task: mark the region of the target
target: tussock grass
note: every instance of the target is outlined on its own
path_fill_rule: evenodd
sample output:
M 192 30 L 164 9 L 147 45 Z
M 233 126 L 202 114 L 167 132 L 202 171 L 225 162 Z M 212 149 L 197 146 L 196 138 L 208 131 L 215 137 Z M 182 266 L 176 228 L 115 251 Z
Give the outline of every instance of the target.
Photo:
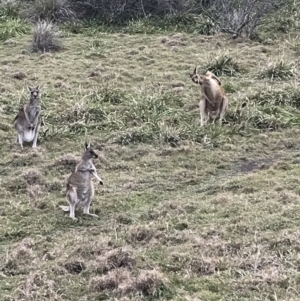
M 206 69 L 212 72 L 218 76 L 226 75 L 227 76 L 235 76 L 241 73 L 241 71 L 237 63 L 235 62 L 234 61 L 232 57 L 229 57 L 225 55 L 215 59 L 213 62 L 206 66 Z
M 36 25 L 33 30 L 33 39 L 31 47 L 33 52 L 39 52 L 37 51 L 46 52 L 57 51 L 61 49 L 62 47 L 60 38 L 60 34 L 58 29 L 53 23 L 46 21 L 39 21 Z
M 4 22 L 0 20 L 0 41 L 6 41 L 6 40 L 20 36 L 30 32 L 30 27 L 19 19 L 12 18 L 8 18 Z
M 295 58 L 295 47 L 286 42 L 284 56 L 276 48 L 264 46 L 268 51 L 261 51 L 262 46 L 250 41 L 233 41 L 222 35 L 208 36 L 164 32 L 152 35 L 98 32 L 95 28 L 87 28 L 85 34 L 65 32 L 62 38 L 65 48 L 50 55 L 23 51 L 30 39 L 29 33 L 18 37 L 15 44 L 0 45 L 0 83 L 1 95 L 0 116 L 1 158 L 0 163 L 1 191 L 0 208 L 1 221 L 0 236 L 0 279 L 0 294 L 6 300 L 110 300 L 179 300 L 190 299 L 209 300 L 272 300 L 297 300 L 300 199 L 299 194 L 299 83 L 295 80 L 298 72 L 282 81 L 259 80 L 260 64 L 266 64 L 270 55 L 275 62 L 281 59 L 287 64 Z M 233 67 L 227 62 L 219 67 L 221 81 L 231 103 L 223 125 L 211 124 L 201 128 L 199 122 L 200 87 L 193 84 L 187 74 L 197 65 L 213 65 L 221 56 L 219 44 L 239 69 L 248 70 L 232 77 L 230 71 Z M 79 210 L 77 224 L 59 209 L 59 205 L 66 205 L 65 182 L 82 155 L 82 144 L 90 140 L 100 158 L 94 161 L 105 186 L 95 185 L 95 195 L 90 211 L 99 215 L 99 219 L 88 218 Z M 41 86 L 42 124 L 37 150 L 26 145 L 22 151 L 14 141 L 16 137 L 12 121 L 18 109 L 29 97 L 25 87 L 28 81 Z M 176 46 L 167 45 L 168 41 L 177 41 Z M 27 77 L 12 76 L 23 72 Z
M 293 77 L 295 73 L 295 66 L 293 62 L 289 63 L 286 63 L 281 60 L 277 62 L 269 62 L 261 71 L 258 77 L 262 79 L 267 78 L 271 80 L 284 80 Z
M 15 1 L 1 1 L 0 4 L 0 20 L 2 21 L 6 21 L 11 18 L 15 19 L 19 17 L 19 3 Z

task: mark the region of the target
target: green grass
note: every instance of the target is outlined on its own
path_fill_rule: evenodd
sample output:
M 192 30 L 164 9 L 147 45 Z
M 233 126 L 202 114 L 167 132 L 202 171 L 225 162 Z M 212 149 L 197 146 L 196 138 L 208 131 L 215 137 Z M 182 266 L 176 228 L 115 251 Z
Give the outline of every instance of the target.
M 14 38 L 19 36 L 30 32 L 30 27 L 26 24 L 21 21 L 21 20 L 13 18 L 10 18 L 2 22 L 0 18 L 0 41 L 5 41 L 9 39 Z
M 298 267 L 300 211 L 299 186 L 300 161 L 298 151 L 300 129 L 298 63 L 295 57 L 297 51 L 287 38 L 275 42 L 285 50 L 251 41 L 232 41 L 225 35 L 206 36 L 197 34 L 169 33 L 148 35 L 98 32 L 94 34 L 63 32 L 61 51 L 50 54 L 30 53 L 31 35 L 23 34 L 12 43 L 0 44 L 0 85 L 1 95 L 0 116 L 1 157 L 0 164 L 1 185 L 0 213 L 1 217 L 0 240 L 0 294 L 3 300 L 225 300 L 298 300 L 299 274 Z M 79 222 L 74 222 L 58 208 L 67 202 L 64 193 L 65 181 L 80 157 L 86 140 L 91 141 L 100 157 L 94 162 L 104 182 L 104 187 L 96 185 L 91 211 L 99 215 L 99 219 L 86 218 L 79 209 L 76 213 Z M 201 71 L 216 61 L 207 59 L 229 54 L 241 72 L 233 75 L 225 71 L 233 66 L 226 63 L 219 64 L 220 78 L 231 103 L 223 125 L 209 125 L 200 129 L 198 105 L 200 90 L 187 75 L 197 65 Z M 37 150 L 33 150 L 30 145 L 21 150 L 15 143 L 15 134 L 12 124 L 18 109 L 27 99 L 26 85 L 40 84 L 43 121 Z M 293 76 L 277 82 L 257 76 L 270 60 L 294 63 Z

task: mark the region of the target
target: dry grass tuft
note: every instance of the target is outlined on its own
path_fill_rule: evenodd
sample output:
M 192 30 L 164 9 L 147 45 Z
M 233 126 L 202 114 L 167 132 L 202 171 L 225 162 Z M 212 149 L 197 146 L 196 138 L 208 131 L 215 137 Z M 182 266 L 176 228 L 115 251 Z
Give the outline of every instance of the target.
M 48 278 L 49 277 L 45 271 L 36 271 L 29 274 L 26 280 L 20 293 L 20 295 L 18 300 L 45 300 L 44 298 L 45 294 L 50 300 L 56 300 L 60 297 L 58 296 L 59 292 L 58 288 L 53 280 Z M 43 288 L 42 290 L 40 289 Z
M 122 295 L 125 295 L 131 293 L 140 293 L 146 296 L 156 295 L 159 289 L 163 288 L 161 287 L 166 287 L 168 281 L 167 280 L 162 273 L 156 270 L 141 270 L 137 277 L 136 278 L 132 278 L 130 282 L 126 284 L 126 283 L 121 286 L 120 289 Z
M 31 261 L 33 257 L 33 251 L 32 249 L 35 244 L 34 240 L 30 238 L 26 238 L 16 244 L 12 252 L 12 257 L 14 260 L 21 261 Z
M 42 187 L 41 186 L 37 184 L 34 184 L 27 187 L 27 195 L 34 199 L 35 199 L 43 195 L 44 191 Z M 40 209 L 42 209 L 41 207 Z
M 124 296 L 130 294 L 141 294 L 145 296 L 149 296 L 154 295 L 161 289 L 167 285 L 168 281 L 163 275 L 163 274 L 155 270 L 142 270 L 135 278 L 129 271 L 122 269 L 117 269 L 111 271 L 105 275 L 92 278 L 89 285 L 90 290 L 94 292 L 100 292 L 106 290 L 115 291 L 118 295 Z
M 165 44 L 169 39 L 166 37 L 161 37 L 160 40 L 161 43 Z
M 73 262 L 69 262 L 64 264 L 65 269 L 70 273 L 73 274 L 78 274 L 82 272 L 82 271 L 86 269 L 86 267 L 84 263 L 79 261 L 75 261 Z
M 80 159 L 80 158 L 70 153 L 67 153 L 57 159 L 56 160 L 54 164 L 54 165 L 59 167 L 63 167 L 69 170 L 74 169 L 78 163 Z
M 28 185 L 33 185 L 42 184 L 44 183 L 44 179 L 42 175 L 39 170 L 34 169 L 30 169 L 25 171 L 21 174 L 21 177 L 26 181 Z
M 22 80 L 27 77 L 26 73 L 19 71 L 21 72 L 17 72 L 12 75 L 12 78 L 20 80 Z
M 102 276 L 98 276 L 91 279 L 89 285 L 89 289 L 94 292 L 100 292 L 104 290 L 117 290 L 122 283 L 128 283 L 130 280 L 130 274 L 127 270 L 121 269 L 111 270 L 108 274 Z
M 122 247 L 124 248 L 120 248 L 109 251 L 104 255 L 98 258 L 97 259 L 97 264 L 96 262 L 97 270 L 98 272 L 103 273 L 104 273 L 117 268 L 127 268 L 131 269 L 136 263 L 135 259 L 132 256 L 132 250 L 127 247 Z
M 204 260 L 204 258 L 196 258 L 191 261 L 191 270 L 198 275 L 202 276 L 203 275 L 210 275 L 215 273 L 216 268 L 215 264 L 211 261 L 207 260 Z
M 186 46 L 188 45 L 186 41 L 185 41 L 174 39 L 175 40 L 170 40 L 166 41 L 166 45 L 171 47 L 178 46 Z
M 181 88 L 185 87 L 185 83 L 180 81 L 175 81 L 177 82 L 172 82 L 171 85 L 172 88 L 180 88 L 183 87 Z
M 138 225 L 136 226 L 132 226 L 130 230 L 130 233 L 128 239 L 131 242 L 139 242 L 146 243 L 150 241 L 154 234 L 153 230 L 148 226 L 142 226 Z

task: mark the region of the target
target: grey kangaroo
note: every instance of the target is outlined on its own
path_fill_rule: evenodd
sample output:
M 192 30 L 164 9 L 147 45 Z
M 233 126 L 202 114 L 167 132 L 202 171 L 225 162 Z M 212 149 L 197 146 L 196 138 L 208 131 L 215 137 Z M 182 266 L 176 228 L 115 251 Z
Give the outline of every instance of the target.
M 33 141 L 32 147 L 36 149 L 37 141 L 41 123 L 41 119 L 40 115 L 41 109 L 39 95 L 39 86 L 34 88 L 28 87 L 30 94 L 30 99 L 28 103 L 24 105 L 20 108 L 18 113 L 14 120 L 14 126 L 17 132 L 17 144 L 18 142 L 23 149 L 23 141 L 28 142 Z
M 94 196 L 94 189 L 92 181 L 92 175 L 99 181 L 100 185 L 103 185 L 103 181 L 98 175 L 95 167 L 92 161 L 98 158 L 98 156 L 91 147 L 89 143 L 85 143 L 84 152 L 81 159 L 70 176 L 67 181 L 66 188 L 66 195 L 69 202 L 69 206 L 60 206 L 61 209 L 67 212 L 70 212 L 70 217 L 74 220 L 78 220 L 75 216 L 75 210 L 78 206 L 82 206 L 85 214 L 95 217 L 99 217 L 95 214 L 91 214 L 89 211 L 93 196 Z

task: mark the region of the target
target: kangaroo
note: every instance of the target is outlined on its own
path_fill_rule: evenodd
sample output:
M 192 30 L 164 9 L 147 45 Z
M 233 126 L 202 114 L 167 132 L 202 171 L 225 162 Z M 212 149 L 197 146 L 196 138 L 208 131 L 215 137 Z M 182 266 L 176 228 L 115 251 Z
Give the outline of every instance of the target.
M 189 75 L 193 82 L 200 85 L 202 93 L 202 97 L 199 103 L 201 122 L 202 127 L 207 121 L 207 117 L 214 122 L 217 117 L 219 117 L 219 121 L 221 125 L 228 106 L 228 99 L 225 94 L 223 88 L 221 87 L 221 83 L 220 79 L 211 72 L 207 71 L 205 75 L 198 75 L 196 68 L 195 68 L 192 74 Z
M 41 109 L 39 97 L 39 86 L 34 88 L 28 87 L 30 94 L 30 98 L 29 102 L 21 107 L 19 111 L 14 120 L 14 126 L 17 132 L 17 138 L 16 142 L 20 144 L 21 148 L 23 148 L 23 141 L 28 142 L 33 141 L 32 148 L 36 148 L 37 144 L 37 141 L 41 123 L 41 119 L 40 115 Z
M 89 211 L 93 196 L 94 196 L 94 189 L 92 181 L 92 175 L 99 181 L 100 185 L 103 185 L 103 181 L 98 175 L 95 167 L 92 161 L 98 158 L 98 156 L 91 147 L 89 143 L 85 143 L 84 152 L 81 159 L 70 176 L 67 181 L 66 188 L 66 196 L 69 202 L 69 206 L 59 206 L 63 211 L 70 212 L 70 217 L 74 220 L 78 220 L 75 216 L 75 211 L 76 207 L 81 206 L 83 207 L 84 213 L 90 216 L 99 217 L 95 214 L 91 214 Z

